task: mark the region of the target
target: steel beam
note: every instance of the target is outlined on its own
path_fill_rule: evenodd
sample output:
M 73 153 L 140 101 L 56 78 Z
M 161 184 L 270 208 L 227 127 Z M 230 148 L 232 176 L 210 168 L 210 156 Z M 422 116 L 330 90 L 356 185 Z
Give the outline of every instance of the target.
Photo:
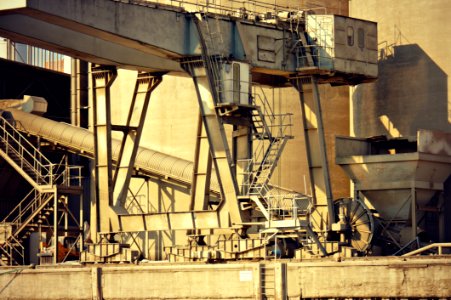
M 141 137 L 146 117 L 152 91 L 162 82 L 162 74 L 139 73 L 137 79 L 134 92 L 127 119 L 126 124 L 122 129 L 124 130 L 124 135 L 122 139 L 118 160 L 113 179 L 113 194 L 114 200 L 113 207 L 116 208 L 122 207 L 125 202 L 128 192 L 130 181 L 135 164 L 135 160 Z
M 127 232 L 155 231 L 174 230 L 190 230 L 213 229 L 222 228 L 217 211 L 194 211 L 190 212 L 182 212 L 160 213 L 137 214 L 129 215 L 119 215 L 122 231 Z M 227 223 L 225 227 L 228 228 Z
M 223 123 L 215 108 L 216 104 L 207 74 L 207 70 L 204 68 L 203 64 L 199 65 L 191 64 L 188 69 L 193 79 L 201 112 L 211 151 L 211 153 L 221 192 L 222 199 L 231 219 L 231 226 L 237 227 L 241 227 L 244 220 L 244 216 L 239 206 L 237 197 L 238 191 L 237 182 L 231 167 L 233 163 Z
M 164 6 L 154 3 L 101 0 L 84 1 L 80 0 L 28 0 L 0 5 L 0 35 L 25 43 L 42 47 L 99 64 L 112 65 L 142 70 L 161 70 L 182 72 L 178 60 L 183 57 L 201 54 L 199 33 L 193 23 L 193 14 L 178 7 Z M 284 45 L 291 37 L 287 30 L 274 24 L 259 23 L 249 20 L 224 16 L 207 15 L 206 19 L 215 19 L 225 46 L 224 56 L 252 62 L 255 72 L 285 76 L 296 71 L 296 56 Z M 271 49 L 265 50 L 274 53 L 270 60 L 261 58 L 262 54 L 259 48 L 259 36 L 271 41 Z M 288 51 L 275 51 L 282 48 Z
M 96 225 L 92 224 L 97 231 L 106 232 L 110 231 L 110 226 L 109 217 L 110 207 L 113 203 L 112 165 L 111 134 L 111 120 L 110 97 L 110 88 L 117 76 L 117 70 L 113 67 L 92 66 L 93 103 L 94 117 L 93 123 L 94 127 L 95 161 L 96 199 Z
M 57 190 L 55 187 L 53 194 L 53 201 L 54 199 L 53 206 L 53 241 L 54 251 L 52 261 L 53 259 L 53 264 L 57 265 L 58 259 L 59 250 L 58 247 L 58 199 Z
M 193 171 L 193 178 L 191 192 L 191 197 L 190 210 L 207 210 L 210 193 L 210 183 L 211 175 L 212 161 L 208 139 L 203 121 L 202 115 L 200 113 L 198 121 L 197 135 L 195 153 Z
M 136 69 L 152 71 L 165 71 L 182 72 L 179 62 L 156 56 L 141 49 L 136 49 L 123 44 L 119 44 L 112 40 L 106 40 L 75 29 L 62 27 L 43 20 L 33 18 L 27 15 L 17 14 L 10 15 L 0 15 L 0 32 L 1 36 L 9 38 L 13 40 L 31 45 L 53 50 L 73 57 L 99 64 L 110 65 L 114 65 L 129 69 Z
M 300 99 L 300 103 L 304 132 L 305 144 L 307 156 L 307 161 L 309 169 L 309 177 L 311 185 L 312 196 L 318 209 L 328 214 L 328 222 L 327 226 L 328 230 L 335 221 L 335 215 L 333 202 L 333 198 L 330 180 L 330 174 L 327 156 L 325 137 L 320 99 L 317 80 L 318 79 L 314 76 L 303 78 L 297 78 L 292 81 L 293 85 L 298 91 Z M 306 97 L 304 89 L 306 85 L 311 86 L 312 90 L 312 97 Z

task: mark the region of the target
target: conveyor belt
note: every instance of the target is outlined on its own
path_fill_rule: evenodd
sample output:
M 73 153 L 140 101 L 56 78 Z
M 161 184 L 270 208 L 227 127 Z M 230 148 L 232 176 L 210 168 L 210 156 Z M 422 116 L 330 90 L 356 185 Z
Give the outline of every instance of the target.
M 42 138 L 67 150 L 85 157 L 94 158 L 94 137 L 92 132 L 84 128 L 76 127 L 66 123 L 58 122 L 32 114 L 13 109 L 9 109 L 12 113 L 17 124 L 18 129 L 28 134 Z M 193 162 L 189 161 L 143 147 L 139 147 L 135 163 L 135 169 L 141 174 L 163 178 L 168 181 L 173 183 L 191 185 L 193 169 Z M 119 140 L 112 139 L 112 153 L 115 160 L 118 158 L 121 144 Z M 219 188 L 216 176 L 213 175 L 211 181 L 211 193 L 219 194 Z M 292 195 L 297 193 L 280 188 L 273 187 L 275 193 L 280 194 Z

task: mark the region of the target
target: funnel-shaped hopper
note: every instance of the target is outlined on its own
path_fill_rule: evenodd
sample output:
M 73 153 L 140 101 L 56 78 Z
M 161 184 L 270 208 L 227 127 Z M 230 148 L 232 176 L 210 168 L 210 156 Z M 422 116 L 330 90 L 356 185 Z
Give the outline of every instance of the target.
M 336 163 L 342 167 L 355 184 L 355 190 L 363 194 L 370 203 L 379 213 L 382 219 L 393 221 L 405 221 L 416 219 L 416 210 L 427 206 L 435 195 L 443 190 L 443 183 L 451 174 L 451 134 L 421 130 L 419 130 L 416 141 L 405 139 L 398 139 L 388 140 L 382 137 L 365 139 L 346 137 L 337 137 L 336 144 Z

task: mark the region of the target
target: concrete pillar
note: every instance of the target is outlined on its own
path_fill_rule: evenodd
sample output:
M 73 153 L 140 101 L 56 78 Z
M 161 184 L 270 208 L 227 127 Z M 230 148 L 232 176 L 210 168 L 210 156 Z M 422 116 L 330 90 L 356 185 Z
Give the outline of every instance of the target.
M 102 285 L 102 268 L 94 267 L 91 270 L 91 279 L 92 295 L 92 299 L 95 300 L 102 300 L 103 298 Z
M 283 300 L 287 299 L 287 268 L 286 263 L 278 263 L 274 266 L 275 270 L 275 300 Z

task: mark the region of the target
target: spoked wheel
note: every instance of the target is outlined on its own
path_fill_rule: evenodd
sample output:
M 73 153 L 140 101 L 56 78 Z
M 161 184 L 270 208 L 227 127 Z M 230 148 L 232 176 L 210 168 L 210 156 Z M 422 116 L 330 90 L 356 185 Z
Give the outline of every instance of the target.
M 336 211 L 340 217 L 340 215 L 344 216 L 345 220 L 348 225 L 348 237 L 353 248 L 358 251 L 363 252 L 369 249 L 374 234 L 375 228 L 373 214 L 361 200 L 348 198 L 338 199 L 335 203 L 336 207 Z

